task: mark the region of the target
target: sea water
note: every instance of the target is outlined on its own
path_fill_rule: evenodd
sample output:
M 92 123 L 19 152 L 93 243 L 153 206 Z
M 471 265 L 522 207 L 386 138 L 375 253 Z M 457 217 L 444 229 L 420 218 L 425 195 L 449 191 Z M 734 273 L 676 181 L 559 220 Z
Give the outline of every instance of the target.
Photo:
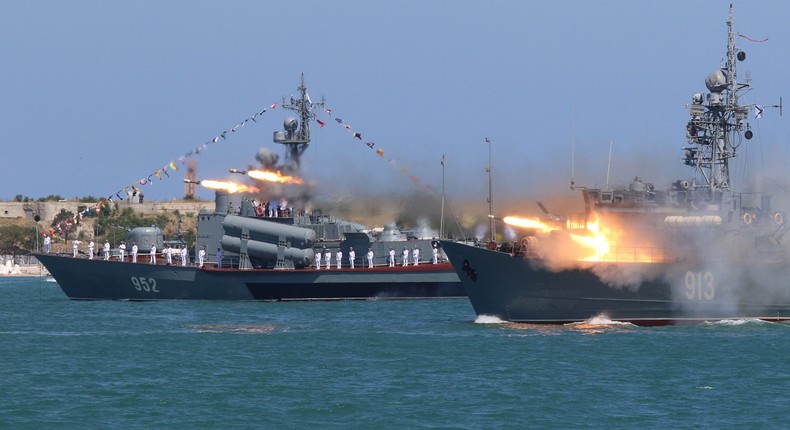
M 377 429 L 456 428 L 465 429 L 494 428 L 790 428 L 790 324 L 753 321 L 732 321 L 681 327 L 642 328 L 599 319 L 569 326 L 526 326 L 477 317 L 465 299 L 313 302 L 225 302 L 169 301 L 163 302 L 69 301 L 55 283 L 42 278 L 0 278 L 0 428 L 214 428 L 225 429 L 364 428 Z

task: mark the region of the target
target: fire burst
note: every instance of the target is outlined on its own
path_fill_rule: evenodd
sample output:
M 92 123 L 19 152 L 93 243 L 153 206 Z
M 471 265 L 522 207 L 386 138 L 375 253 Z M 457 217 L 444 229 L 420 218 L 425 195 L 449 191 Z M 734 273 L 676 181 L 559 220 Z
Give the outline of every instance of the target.
M 587 230 L 592 235 L 586 236 L 575 234 L 570 234 L 571 238 L 582 246 L 592 249 L 596 254 L 581 260 L 585 261 L 601 261 L 607 258 L 610 248 L 609 240 L 607 237 L 614 239 L 614 233 L 606 227 L 601 226 L 597 213 L 594 221 L 587 223 Z
M 261 191 L 256 187 L 227 181 L 203 180 L 198 183 L 206 188 L 220 190 L 224 190 L 230 193 L 251 192 L 257 192 Z
M 271 171 L 253 170 L 247 171 L 247 175 L 254 179 L 258 180 L 281 183 L 301 184 L 304 182 L 301 178 L 285 175 L 278 171 Z
M 521 218 L 513 216 L 506 216 L 501 220 L 507 224 L 523 228 L 529 228 L 538 230 L 542 232 L 549 232 L 554 230 L 558 230 L 558 228 L 547 224 L 537 219 Z

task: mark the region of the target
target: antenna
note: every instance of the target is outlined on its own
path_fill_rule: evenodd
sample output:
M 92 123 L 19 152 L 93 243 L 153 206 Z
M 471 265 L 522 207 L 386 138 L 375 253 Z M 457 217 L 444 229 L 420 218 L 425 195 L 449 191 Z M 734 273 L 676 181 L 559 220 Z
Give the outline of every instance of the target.
M 488 143 L 489 151 L 489 161 L 488 166 L 486 170 L 488 174 L 488 184 L 489 188 L 488 199 L 489 206 L 490 240 L 491 244 L 496 242 L 496 236 L 495 225 L 493 215 L 493 208 L 492 185 L 492 175 L 491 152 L 491 140 L 488 136 L 484 140 Z
M 608 192 L 609 188 L 609 184 L 610 172 L 611 163 L 612 149 L 613 141 L 610 140 L 609 150 L 609 154 L 607 167 L 606 184 L 606 189 Z
M 571 190 L 574 190 L 575 184 L 575 142 L 572 141 L 571 165 L 571 181 L 570 186 Z
M 442 170 L 442 191 L 441 208 L 440 223 L 440 227 L 439 238 L 444 238 L 444 217 L 445 195 L 445 154 L 443 154 L 441 162 Z
M 299 116 L 299 120 L 290 116 L 284 120 L 284 131 L 280 131 L 274 132 L 273 141 L 287 146 L 286 159 L 292 160 L 297 168 L 300 166 L 300 158 L 307 148 L 310 142 L 310 135 L 309 124 L 311 120 L 316 118 L 316 110 L 324 106 L 325 103 L 323 99 L 319 102 L 312 102 L 306 88 L 304 81 L 304 74 L 301 75 L 301 83 L 298 89 L 300 94 L 300 98 L 291 97 L 288 103 L 283 96 L 282 108 L 294 111 Z

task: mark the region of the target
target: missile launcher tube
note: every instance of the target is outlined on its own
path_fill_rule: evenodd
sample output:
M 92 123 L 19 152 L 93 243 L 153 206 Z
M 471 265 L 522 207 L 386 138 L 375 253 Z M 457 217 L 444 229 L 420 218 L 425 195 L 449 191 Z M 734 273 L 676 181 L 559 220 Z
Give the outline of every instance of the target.
M 315 240 L 315 233 L 313 230 L 252 218 L 248 218 L 228 214 L 223 221 L 224 234 L 227 236 L 240 238 L 243 229 L 247 229 L 251 241 L 273 244 L 275 247 L 282 236 L 286 242 L 290 242 L 291 247 L 302 249 L 311 248 Z

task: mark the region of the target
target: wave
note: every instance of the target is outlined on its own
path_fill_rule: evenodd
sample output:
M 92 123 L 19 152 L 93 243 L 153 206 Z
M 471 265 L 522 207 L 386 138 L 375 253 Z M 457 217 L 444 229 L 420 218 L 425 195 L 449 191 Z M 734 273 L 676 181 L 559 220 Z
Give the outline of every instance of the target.
M 276 324 L 190 324 L 187 327 L 201 333 L 227 333 L 250 334 L 268 334 L 273 332 L 276 328 Z
M 508 322 L 502 320 L 499 318 L 495 316 L 485 315 L 480 315 L 475 319 L 474 323 L 479 324 L 501 324 L 506 323 Z

